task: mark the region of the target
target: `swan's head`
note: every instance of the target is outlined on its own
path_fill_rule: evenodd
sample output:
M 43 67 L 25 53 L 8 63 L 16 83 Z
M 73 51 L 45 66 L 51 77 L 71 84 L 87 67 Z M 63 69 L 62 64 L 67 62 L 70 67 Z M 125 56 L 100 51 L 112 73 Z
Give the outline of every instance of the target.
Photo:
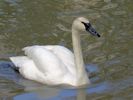
M 89 21 L 89 20 L 83 17 L 78 17 L 80 18 L 75 19 L 73 23 L 72 28 L 77 31 L 86 31 L 95 36 L 100 37 L 100 34 L 97 32 L 96 31 L 92 26 Z

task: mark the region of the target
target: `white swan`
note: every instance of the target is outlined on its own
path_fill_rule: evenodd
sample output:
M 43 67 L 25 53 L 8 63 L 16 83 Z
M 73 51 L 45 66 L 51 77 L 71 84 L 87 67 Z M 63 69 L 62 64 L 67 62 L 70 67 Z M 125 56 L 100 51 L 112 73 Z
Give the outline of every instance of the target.
M 92 35 L 100 37 L 100 35 L 96 32 L 87 19 L 83 17 L 80 17 L 75 20 L 74 21 L 72 25 L 72 36 L 74 55 L 71 51 L 64 47 L 63 46 L 55 45 L 37 46 L 39 45 L 34 46 L 30 46 L 23 48 L 23 52 L 24 51 L 26 56 L 10 57 L 11 61 L 13 62 L 15 66 L 19 68 L 19 72 L 26 78 L 30 80 L 33 80 L 44 84 L 51 85 L 64 85 L 79 86 L 85 85 L 90 83 L 90 82 L 86 73 L 82 55 L 82 52 L 80 42 L 80 34 L 85 31 L 87 31 L 91 33 Z

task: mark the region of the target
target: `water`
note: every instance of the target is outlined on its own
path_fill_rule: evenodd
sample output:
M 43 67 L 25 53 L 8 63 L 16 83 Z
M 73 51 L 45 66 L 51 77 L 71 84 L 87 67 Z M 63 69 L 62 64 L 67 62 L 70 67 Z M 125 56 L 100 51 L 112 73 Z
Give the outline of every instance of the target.
M 133 39 L 132 33 L 133 19 L 133 5 L 132 7 L 133 1 L 131 0 L 36 0 L 29 1 L 27 0 L 0 0 L 0 99 L 3 100 L 61 100 L 133 100 L 133 75 L 132 71 L 133 67 L 132 59 L 133 55 L 133 45 L 132 47 Z M 79 16 L 83 16 L 88 18 L 92 24 L 101 35 L 101 38 L 96 38 L 83 33 L 82 38 L 82 43 L 84 59 L 87 67 L 89 66 L 87 69 L 91 70 L 91 85 L 84 89 L 68 89 L 60 87 L 55 87 L 43 86 L 34 82 L 26 80 L 17 73 L 10 68 L 11 64 L 8 58 L 10 56 L 18 55 L 22 55 L 23 53 L 20 49 L 26 46 L 38 44 L 39 45 L 52 44 L 56 44 L 63 45 L 67 47 L 72 50 L 71 37 L 71 24 L 73 20 Z

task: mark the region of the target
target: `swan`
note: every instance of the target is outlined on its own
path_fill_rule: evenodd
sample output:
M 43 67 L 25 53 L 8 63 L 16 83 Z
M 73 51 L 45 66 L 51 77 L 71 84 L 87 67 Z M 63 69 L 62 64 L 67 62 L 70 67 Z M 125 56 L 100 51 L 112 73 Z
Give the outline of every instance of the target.
M 93 35 L 94 36 L 100 37 L 100 34 L 96 32 L 89 22 L 89 20 L 83 17 L 79 17 L 74 20 L 72 26 L 72 37 L 73 49 L 74 53 L 73 54 L 70 50 L 63 46 L 57 45 L 47 45 L 43 46 L 43 45 L 28 46 L 23 48 L 22 50 L 24 51 L 25 55 L 26 56 L 22 56 L 10 57 L 10 59 L 23 77 L 27 79 L 35 81 L 43 84 L 55 86 L 53 85 L 68 85 L 76 87 L 82 86 L 90 84 L 90 81 L 86 72 L 85 69 L 82 53 L 80 41 L 80 34 L 81 34 L 86 31 Z

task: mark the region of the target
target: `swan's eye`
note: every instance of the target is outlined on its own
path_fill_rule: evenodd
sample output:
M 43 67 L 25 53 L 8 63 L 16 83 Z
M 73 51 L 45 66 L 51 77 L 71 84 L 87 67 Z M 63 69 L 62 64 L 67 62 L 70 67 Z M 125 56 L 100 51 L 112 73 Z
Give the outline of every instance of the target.
M 90 32 L 92 35 L 100 37 L 99 33 L 97 33 L 95 29 L 92 27 L 90 23 L 80 22 L 84 24 L 86 31 Z
M 83 23 L 86 29 L 86 30 L 91 27 L 91 24 L 90 23 L 80 22 Z

